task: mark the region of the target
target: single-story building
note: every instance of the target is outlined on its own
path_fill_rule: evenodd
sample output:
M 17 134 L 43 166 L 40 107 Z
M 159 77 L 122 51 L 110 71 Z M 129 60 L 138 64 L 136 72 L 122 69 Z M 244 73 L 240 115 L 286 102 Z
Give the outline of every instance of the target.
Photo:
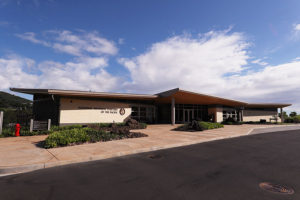
M 35 120 L 42 120 L 51 119 L 52 124 L 58 125 L 79 124 L 122 122 L 129 118 L 132 118 L 142 122 L 153 123 L 185 123 L 195 119 L 206 121 L 211 120 L 217 122 L 222 122 L 230 117 L 238 121 L 255 121 L 266 120 L 267 122 L 274 120 L 279 122 L 283 120 L 278 116 L 278 109 L 282 109 L 292 104 L 272 103 L 249 103 L 223 98 L 182 90 L 178 88 L 152 95 L 137 94 L 82 91 L 69 90 L 45 89 L 9 88 L 12 91 L 33 95 L 33 114 Z

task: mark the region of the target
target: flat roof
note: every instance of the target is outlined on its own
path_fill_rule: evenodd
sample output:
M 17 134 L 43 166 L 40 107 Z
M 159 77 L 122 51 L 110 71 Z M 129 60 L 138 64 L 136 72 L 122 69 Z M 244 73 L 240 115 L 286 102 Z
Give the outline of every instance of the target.
M 151 95 L 147 94 L 142 94 L 120 93 L 98 92 L 88 91 L 68 90 L 54 89 L 45 89 L 23 88 L 10 88 L 11 91 L 17 92 L 34 95 L 35 94 L 46 94 L 62 96 L 75 97 L 105 98 L 114 99 L 142 100 L 152 100 L 158 103 L 170 103 L 174 97 L 177 104 L 194 104 L 217 105 L 222 105 L 236 107 L 263 108 L 281 108 L 286 107 L 292 105 L 287 103 L 249 103 L 230 99 L 218 97 L 210 95 L 193 92 L 177 88 L 159 93 Z

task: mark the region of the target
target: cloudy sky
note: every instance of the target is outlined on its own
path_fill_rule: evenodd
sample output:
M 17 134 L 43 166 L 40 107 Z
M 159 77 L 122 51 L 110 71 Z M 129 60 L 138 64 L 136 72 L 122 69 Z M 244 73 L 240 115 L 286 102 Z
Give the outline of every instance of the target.
M 271 102 L 294 103 L 288 110 L 300 111 L 300 0 L 254 0 L 250 1 L 232 0 L 220 1 L 212 0 L 126 0 L 88 0 L 84 1 L 64 0 L 0 0 L 0 90 L 8 92 L 10 87 L 42 88 L 71 89 L 98 91 L 146 93 L 154 93 L 178 87 L 188 90 L 251 102 Z

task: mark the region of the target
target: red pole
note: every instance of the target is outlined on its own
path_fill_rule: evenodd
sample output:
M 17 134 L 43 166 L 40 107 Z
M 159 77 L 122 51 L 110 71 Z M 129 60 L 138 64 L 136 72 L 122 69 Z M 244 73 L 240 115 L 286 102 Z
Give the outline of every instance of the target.
M 20 131 L 21 127 L 20 124 L 17 123 L 15 126 L 15 135 L 16 137 L 20 136 Z

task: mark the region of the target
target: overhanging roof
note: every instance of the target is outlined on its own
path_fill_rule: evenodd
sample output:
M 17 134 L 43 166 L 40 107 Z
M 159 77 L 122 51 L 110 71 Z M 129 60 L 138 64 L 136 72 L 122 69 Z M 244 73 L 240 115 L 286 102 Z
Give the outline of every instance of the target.
M 13 91 L 28 94 L 33 94 L 31 95 L 38 94 L 46 94 L 62 96 L 79 97 L 103 98 L 120 99 L 141 100 L 152 100 L 158 97 L 157 95 L 138 94 L 120 93 L 115 93 L 97 92 L 87 91 L 67 90 L 47 89 L 37 89 L 17 88 L 10 88 L 11 91 Z
M 197 93 L 179 89 L 180 88 L 176 88 L 176 89 L 169 90 L 161 93 L 156 94 L 161 98 L 156 99 L 156 101 L 160 103 L 164 103 L 171 102 L 171 99 L 174 98 L 176 103 L 184 104 L 185 103 L 190 104 L 194 104 L 215 105 L 223 105 L 237 107 L 246 106 L 247 104 L 246 102 L 236 101 L 237 100 L 227 99 L 223 98 L 204 94 Z
M 142 100 L 152 100 L 158 103 L 171 103 L 172 98 L 174 98 L 176 104 L 191 104 L 214 105 L 222 105 L 234 107 L 264 108 L 281 108 L 286 107 L 292 104 L 278 103 L 250 103 L 229 99 L 203 94 L 193 92 L 184 90 L 177 88 L 163 92 L 154 95 L 142 94 L 118 93 L 99 92 L 85 91 L 69 90 L 47 89 L 39 89 L 17 88 L 10 88 L 11 91 L 34 95 L 35 94 L 45 94 L 62 96 L 75 97 L 101 98 L 114 99 Z
M 277 103 L 248 103 L 246 107 L 251 108 L 281 108 L 290 106 L 293 104 Z

